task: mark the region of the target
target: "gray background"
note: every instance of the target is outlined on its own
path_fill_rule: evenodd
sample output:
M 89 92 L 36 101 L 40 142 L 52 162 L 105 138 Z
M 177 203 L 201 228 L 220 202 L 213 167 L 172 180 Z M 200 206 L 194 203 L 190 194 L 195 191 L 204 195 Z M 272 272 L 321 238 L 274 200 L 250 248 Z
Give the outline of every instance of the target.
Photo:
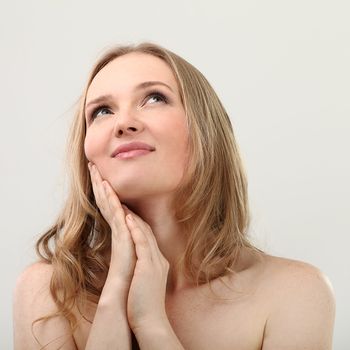
M 33 246 L 36 238 L 52 224 L 62 203 L 66 189 L 63 170 L 63 153 L 68 129 L 74 110 L 73 106 L 81 92 L 91 66 L 104 50 L 116 43 L 130 43 L 151 40 L 175 51 L 200 69 L 212 84 L 230 114 L 248 174 L 250 198 L 253 216 L 251 236 L 258 246 L 272 254 L 305 261 L 318 266 L 330 279 L 334 287 L 337 301 L 337 314 L 333 348 L 341 350 L 350 349 L 349 327 L 350 261 L 348 250 L 350 242 L 349 205 L 350 190 L 349 141 L 350 121 L 350 47 L 350 1 L 295 0 L 291 1 L 142 1 L 47 1 L 9 1 L 0 3 L 1 74 L 0 83 L 1 108 L 0 112 L 1 202 L 1 324 L 0 349 L 12 349 L 12 294 L 16 278 L 22 269 L 35 259 Z

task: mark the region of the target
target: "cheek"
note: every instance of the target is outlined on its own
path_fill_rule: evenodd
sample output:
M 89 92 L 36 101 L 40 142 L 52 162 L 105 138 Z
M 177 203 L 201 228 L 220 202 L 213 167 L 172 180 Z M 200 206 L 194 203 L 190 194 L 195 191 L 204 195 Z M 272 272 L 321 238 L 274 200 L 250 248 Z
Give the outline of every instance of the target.
M 175 141 L 176 141 L 175 147 L 178 149 L 178 153 L 182 159 L 187 158 L 189 139 L 189 133 L 187 125 L 185 121 L 184 121 L 175 127 L 177 127 L 178 128 L 173 130 L 178 130 L 177 136 Z
M 91 160 L 92 149 L 90 148 L 92 148 L 92 144 L 89 140 L 89 137 L 86 135 L 84 142 L 84 151 L 85 155 L 88 160 Z
M 170 116 L 169 120 L 165 121 L 162 126 L 162 134 L 167 136 L 168 141 L 173 148 L 183 151 L 186 147 L 189 137 L 189 133 L 186 116 L 184 115 L 175 114 Z
M 187 126 L 179 123 L 170 130 L 174 130 L 171 137 L 164 141 L 168 143 L 167 155 L 169 156 L 169 162 L 171 159 L 171 164 L 173 168 L 173 172 L 176 168 L 176 172 L 182 173 L 183 169 L 186 165 L 187 160 L 189 151 L 189 147 L 188 146 L 189 140 Z
M 95 157 L 96 157 L 100 154 L 102 145 L 101 144 L 95 136 L 88 133 L 87 132 L 84 142 L 84 151 L 85 155 L 88 160 L 93 161 Z

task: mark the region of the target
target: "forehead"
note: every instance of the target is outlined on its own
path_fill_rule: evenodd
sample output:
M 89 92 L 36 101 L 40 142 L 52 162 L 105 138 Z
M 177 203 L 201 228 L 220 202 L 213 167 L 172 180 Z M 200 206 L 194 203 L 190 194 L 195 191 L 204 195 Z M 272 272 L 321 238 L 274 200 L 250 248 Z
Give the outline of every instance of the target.
M 147 81 L 161 81 L 171 86 L 175 92 L 178 90 L 176 80 L 174 75 L 168 64 L 161 59 L 150 54 L 138 53 L 129 53 L 115 59 L 109 63 L 97 73 L 90 85 L 87 92 L 86 101 L 104 94 L 113 93 L 113 91 L 121 93 L 131 91 L 137 84 Z

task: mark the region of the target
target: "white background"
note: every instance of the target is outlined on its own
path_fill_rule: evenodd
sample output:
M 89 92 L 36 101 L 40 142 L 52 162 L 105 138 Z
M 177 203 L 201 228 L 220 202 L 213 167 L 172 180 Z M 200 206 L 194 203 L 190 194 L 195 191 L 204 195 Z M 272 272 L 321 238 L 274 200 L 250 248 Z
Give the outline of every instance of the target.
M 73 117 L 74 107 L 93 64 L 103 51 L 114 44 L 138 42 L 148 40 L 158 43 L 181 55 L 203 72 L 216 90 L 230 115 L 248 174 L 250 199 L 253 217 L 251 236 L 258 246 L 272 254 L 305 261 L 317 266 L 328 276 L 334 286 L 337 302 L 337 313 L 333 349 L 345 350 L 350 348 L 349 322 L 350 268 L 349 248 L 350 190 L 349 142 L 350 124 L 350 1 L 295 0 L 215 1 L 59 1 L 1 1 L 0 5 L 0 91 L 1 227 L 1 312 L 0 349 L 12 349 L 12 294 L 16 278 L 22 269 L 35 259 L 34 240 L 53 223 L 64 197 L 63 153 L 69 124 Z

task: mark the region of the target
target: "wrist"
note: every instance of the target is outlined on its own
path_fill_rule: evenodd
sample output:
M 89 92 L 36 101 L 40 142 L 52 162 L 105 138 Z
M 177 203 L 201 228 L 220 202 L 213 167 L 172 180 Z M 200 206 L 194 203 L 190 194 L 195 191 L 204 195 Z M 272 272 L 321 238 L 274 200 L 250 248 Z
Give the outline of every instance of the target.
M 155 313 L 146 317 L 141 318 L 141 317 L 137 320 L 133 319 L 133 320 L 129 319 L 130 326 L 136 336 L 136 333 L 142 333 L 151 331 L 158 332 L 169 327 L 171 328 L 171 326 L 167 315 L 165 311 L 164 309 L 164 311 Z
M 131 324 L 131 328 L 135 336 L 141 336 L 145 335 L 154 336 L 156 337 L 168 334 L 172 329 L 171 325 L 167 317 L 165 318 L 159 318 L 151 320 L 149 319 L 143 321 L 138 323 L 139 324 L 134 326 L 132 325 Z
M 106 280 L 103 288 L 101 294 L 99 301 L 99 304 L 103 305 L 107 305 L 107 307 L 111 307 L 113 305 L 118 305 L 126 310 L 127 300 L 129 290 L 129 286 L 116 278 L 112 278 L 109 276 Z
M 168 319 L 166 320 L 146 323 L 142 326 L 134 327 L 132 330 L 141 348 L 145 349 L 160 350 L 165 348 L 175 350 L 184 350 L 183 346 L 177 337 Z

